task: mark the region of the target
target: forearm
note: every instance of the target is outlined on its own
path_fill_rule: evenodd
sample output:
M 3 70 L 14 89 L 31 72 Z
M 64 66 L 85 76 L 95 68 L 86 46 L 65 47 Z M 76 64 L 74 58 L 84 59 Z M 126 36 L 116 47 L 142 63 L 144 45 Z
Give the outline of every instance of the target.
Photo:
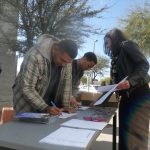
M 43 99 L 35 89 L 27 87 L 23 87 L 23 95 L 25 100 L 36 110 L 41 111 L 45 110 L 48 106 Z
M 79 88 L 77 87 L 73 87 L 73 89 L 72 93 L 73 97 L 75 97 L 76 98 L 79 92 Z
M 72 86 L 72 94 L 74 97 L 78 97 L 77 96 L 79 92 L 79 88 L 80 80 L 79 80 L 75 83 L 74 81 L 74 84 Z

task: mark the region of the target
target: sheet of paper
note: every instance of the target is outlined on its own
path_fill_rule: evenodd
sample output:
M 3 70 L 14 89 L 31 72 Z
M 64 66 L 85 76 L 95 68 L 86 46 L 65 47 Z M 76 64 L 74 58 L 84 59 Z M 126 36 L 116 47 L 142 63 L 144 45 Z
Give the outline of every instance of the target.
M 112 88 L 104 95 L 98 100 L 94 103 L 94 105 L 98 105 L 103 103 L 110 94 L 115 91 L 119 83 L 120 83 L 126 80 L 127 77 L 124 78 L 124 79 L 117 84 Z
M 50 134 L 44 138 L 39 141 L 40 143 L 44 143 L 60 145 L 76 147 L 80 147 L 85 148 L 94 134 L 95 134 L 95 131 L 82 129 L 68 128 L 64 127 L 60 127 L 60 128 Z
M 116 84 L 112 85 L 110 85 L 102 86 L 98 87 L 98 92 L 102 93 L 105 92 L 109 91 L 110 90 L 116 86 Z
M 97 122 L 82 120 L 76 119 L 72 119 L 68 121 L 63 123 L 63 124 L 60 125 L 65 126 L 78 128 L 87 129 L 98 130 L 102 130 L 107 124 L 107 122 Z
M 82 110 L 86 110 L 90 108 L 89 106 L 79 106 L 79 108 L 77 109 Z
M 71 117 L 77 114 L 75 113 L 68 113 L 62 112 L 62 114 L 58 117 L 63 119 Z

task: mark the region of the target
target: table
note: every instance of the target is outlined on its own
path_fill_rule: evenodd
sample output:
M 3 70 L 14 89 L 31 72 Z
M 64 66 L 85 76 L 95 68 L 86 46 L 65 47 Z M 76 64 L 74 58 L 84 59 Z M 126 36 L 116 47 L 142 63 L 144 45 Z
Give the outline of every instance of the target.
M 40 140 L 51 133 L 52 132 L 56 130 L 60 127 L 60 124 L 74 118 L 83 119 L 83 116 L 85 116 L 93 114 L 98 112 L 103 113 L 103 114 L 107 119 L 108 123 L 113 116 L 113 150 L 117 149 L 116 148 L 116 108 L 106 108 L 96 107 L 94 108 L 83 111 L 78 111 L 76 116 L 70 117 L 72 118 L 63 119 L 59 119 L 59 118 L 55 116 L 50 118 L 50 122 L 47 124 L 41 124 L 29 123 L 13 121 L 0 126 L 0 146 L 18 150 L 51 150 L 83 150 L 83 148 L 62 146 L 56 145 L 39 143 L 39 139 Z M 102 131 L 97 131 L 91 139 L 86 148 L 86 150 L 88 150 L 92 145 L 98 136 Z

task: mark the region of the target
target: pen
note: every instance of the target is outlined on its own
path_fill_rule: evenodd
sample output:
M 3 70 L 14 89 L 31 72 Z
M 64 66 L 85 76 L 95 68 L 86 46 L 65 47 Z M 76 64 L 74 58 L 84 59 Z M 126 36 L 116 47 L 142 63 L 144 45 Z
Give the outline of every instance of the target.
M 57 107 L 55 103 L 52 101 L 51 102 L 52 106 Z M 60 115 L 62 115 L 62 113 L 60 111 Z
M 74 109 L 77 110 L 80 108 L 77 106 L 73 106 Z
M 51 102 L 52 106 L 56 107 L 55 103 L 52 101 Z

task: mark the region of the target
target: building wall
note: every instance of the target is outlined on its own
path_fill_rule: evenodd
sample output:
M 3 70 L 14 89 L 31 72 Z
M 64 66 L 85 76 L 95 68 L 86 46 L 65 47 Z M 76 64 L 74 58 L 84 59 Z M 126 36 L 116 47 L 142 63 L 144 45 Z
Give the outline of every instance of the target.
M 11 88 L 14 82 L 15 76 L 16 76 L 16 72 L 17 60 L 15 52 L 12 52 L 11 46 L 11 41 L 16 41 L 17 37 L 17 30 L 16 26 L 18 18 L 18 13 L 9 6 L 5 2 L 4 0 L 0 0 L 0 62 L 2 70 L 2 71 L 0 75 L 0 109 L 2 106 L 11 105 L 12 105 L 12 88 Z

